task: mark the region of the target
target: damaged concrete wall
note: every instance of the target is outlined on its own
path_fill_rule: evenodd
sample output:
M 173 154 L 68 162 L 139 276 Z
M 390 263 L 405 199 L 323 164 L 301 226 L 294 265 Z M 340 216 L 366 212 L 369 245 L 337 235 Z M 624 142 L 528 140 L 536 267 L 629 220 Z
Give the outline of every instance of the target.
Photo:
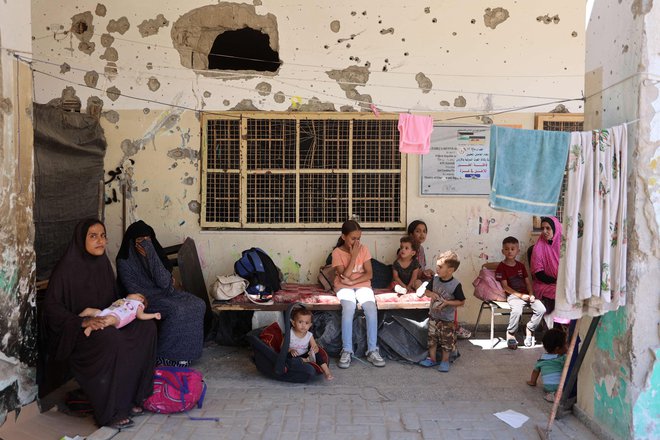
M 13 411 L 18 415 L 22 406 L 34 401 L 36 394 L 36 333 L 34 232 L 32 221 L 33 188 L 32 181 L 32 126 L 31 121 L 32 93 L 32 76 L 27 66 L 17 64 L 8 48 L 30 51 L 30 4 L 23 2 L 1 2 L 0 7 L 0 108 L 0 219 L 0 317 L 0 411 L 0 425 L 4 422 L 8 412 Z
M 127 183 L 128 212 L 126 222 L 142 219 L 153 225 L 164 245 L 180 242 L 187 236 L 195 238 L 208 283 L 215 275 L 231 273 L 233 263 L 243 249 L 256 245 L 266 248 L 291 281 L 314 282 L 319 267 L 337 239 L 338 231 L 277 232 L 201 231 L 199 226 L 200 194 L 200 111 L 361 111 L 373 103 L 382 111 L 432 112 L 442 118 L 534 105 L 539 112 L 555 108 L 555 98 L 579 97 L 583 87 L 584 7 L 580 2 L 561 0 L 548 6 L 510 0 L 496 5 L 485 1 L 464 2 L 453 0 L 438 6 L 417 0 L 407 4 L 339 1 L 302 6 L 279 0 L 249 4 L 194 0 L 183 3 L 141 2 L 54 1 L 32 0 L 35 13 L 32 24 L 34 59 L 56 63 L 34 62 L 35 74 L 36 101 L 43 103 L 62 96 L 64 87 L 73 86 L 82 103 L 89 102 L 99 112 L 108 142 L 105 173 L 122 171 L 106 188 L 106 214 L 112 259 L 120 243 L 122 221 L 120 180 Z M 516 234 L 525 248 L 530 242 L 530 216 L 490 211 L 485 197 L 419 197 L 419 160 L 410 158 L 407 173 L 407 220 L 422 218 L 430 225 L 426 244 L 428 260 L 448 248 L 456 249 L 463 259 L 460 275 L 468 292 L 482 262 L 501 259 L 501 239 Z M 215 34 L 247 24 L 266 32 L 282 63 L 276 72 L 225 72 L 221 75 L 192 69 L 208 66 L 204 57 Z M 365 233 L 364 240 L 378 260 L 392 262 L 401 231 Z M 534 115 L 528 111 L 492 119 L 532 129 Z M 479 303 L 472 299 L 459 313 L 462 320 L 474 321 Z M 555 23 L 544 24 L 536 19 L 547 14 L 561 18 Z M 565 103 L 572 112 L 581 112 L 580 101 Z M 472 118 L 460 122 L 479 123 L 480 119 Z
M 636 121 L 628 126 L 629 134 L 628 254 L 627 307 L 603 316 L 593 343 L 579 378 L 578 404 L 585 417 L 607 434 L 617 438 L 652 439 L 660 438 L 660 406 L 658 398 L 660 388 L 658 352 L 660 348 L 658 329 L 660 246 L 660 171 L 658 165 L 660 154 L 660 67 L 660 33 L 656 25 L 660 20 L 660 7 L 645 1 L 624 2 L 596 1 L 587 32 L 586 55 L 586 128 L 607 127 L 629 121 Z

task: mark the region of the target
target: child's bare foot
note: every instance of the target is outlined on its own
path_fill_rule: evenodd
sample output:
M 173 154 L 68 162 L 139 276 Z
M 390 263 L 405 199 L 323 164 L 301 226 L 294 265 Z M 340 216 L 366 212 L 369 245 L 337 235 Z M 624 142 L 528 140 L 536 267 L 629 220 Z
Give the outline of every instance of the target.
M 528 381 L 527 382 L 526 381 L 527 385 L 532 386 L 536 386 L 536 383 L 531 381 L 532 380 Z
M 326 380 L 330 381 L 334 380 L 334 376 L 330 373 L 326 373 L 325 376 Z

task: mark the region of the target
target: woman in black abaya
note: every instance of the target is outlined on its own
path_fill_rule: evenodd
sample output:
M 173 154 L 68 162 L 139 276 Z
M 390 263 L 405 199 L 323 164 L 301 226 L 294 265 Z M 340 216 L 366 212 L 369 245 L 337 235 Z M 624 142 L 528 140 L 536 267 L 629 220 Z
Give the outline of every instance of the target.
M 91 401 L 97 425 L 124 428 L 134 425 L 130 417 L 141 414 L 140 404 L 152 393 L 152 381 L 156 344 L 156 327 L 153 321 L 136 320 L 120 329 L 110 326 L 104 317 L 81 318 L 77 315 L 87 307 L 103 309 L 120 297 L 111 265 L 105 253 L 107 241 L 103 223 L 96 219 L 86 219 L 76 226 L 73 238 L 66 252 L 55 268 L 51 276 L 45 301 L 45 320 L 56 359 L 68 361 L 75 378 Z M 82 332 L 87 327 L 96 330 L 87 338 Z

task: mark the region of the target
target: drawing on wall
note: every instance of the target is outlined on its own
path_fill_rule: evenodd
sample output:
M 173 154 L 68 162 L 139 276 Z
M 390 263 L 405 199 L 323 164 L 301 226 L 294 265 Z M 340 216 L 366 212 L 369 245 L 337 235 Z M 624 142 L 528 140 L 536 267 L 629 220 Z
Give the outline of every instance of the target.
M 421 156 L 420 170 L 421 182 L 421 195 L 489 195 L 489 144 L 490 126 L 482 126 L 436 125 L 431 136 L 431 145 L 429 154 Z

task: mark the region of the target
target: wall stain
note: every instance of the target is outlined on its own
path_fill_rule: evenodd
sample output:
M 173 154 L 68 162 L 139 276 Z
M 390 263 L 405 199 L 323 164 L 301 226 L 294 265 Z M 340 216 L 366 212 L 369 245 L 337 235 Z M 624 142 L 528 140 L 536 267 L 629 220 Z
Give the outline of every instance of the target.
M 130 23 L 127 17 L 123 16 L 117 20 L 111 19 L 107 26 L 106 30 L 110 33 L 118 32 L 122 35 L 126 33 L 130 27 Z
M 560 22 L 560 18 L 558 14 L 551 16 L 548 14 L 543 15 L 545 16 L 539 16 L 535 19 L 539 22 L 541 22 L 545 24 L 549 24 L 552 23 L 557 24 Z
M 260 109 L 256 107 L 250 99 L 243 99 L 237 104 L 229 110 L 238 111 L 259 111 Z M 224 105 L 229 105 L 229 101 L 226 101 L 228 102 Z
M 90 41 L 94 34 L 93 16 L 90 10 L 71 16 L 72 23 L 70 31 L 80 42 L 78 48 L 81 51 L 89 55 L 94 51 L 95 44 Z
M 466 105 L 466 99 L 461 95 L 459 95 L 454 101 L 454 106 L 457 107 L 465 107 Z
M 87 72 L 86 73 L 84 77 L 84 81 L 87 86 L 95 89 L 98 83 L 99 75 L 96 71 L 92 70 Z
M 139 25 L 138 24 L 138 29 L 142 37 L 146 37 L 157 34 L 161 27 L 166 27 L 169 25 L 169 21 L 162 15 L 164 14 L 158 14 L 155 19 L 145 20 Z
M 110 111 L 103 112 L 102 115 L 108 122 L 115 124 L 119 121 L 120 117 L 119 113 L 117 111 L 113 110 L 108 110 Z
M 332 32 L 337 33 L 339 32 L 341 25 L 339 20 L 333 20 L 330 24 L 330 28 Z
M 285 102 L 286 98 L 285 94 L 283 92 L 279 91 L 273 95 L 273 98 L 276 103 L 281 103 Z
M 280 267 L 284 276 L 285 282 L 298 282 L 300 279 L 300 272 L 301 264 L 295 261 L 292 256 L 288 255 L 280 261 Z
M 255 88 L 259 94 L 259 95 L 264 96 L 268 96 L 271 92 L 272 88 L 271 84 L 270 84 L 266 82 L 259 82 Z
M 484 23 L 488 28 L 494 29 L 500 24 L 505 21 L 509 18 L 509 11 L 500 7 L 498 7 L 493 9 L 489 8 L 485 9 L 484 18 Z
M 334 70 L 326 71 L 327 76 L 337 82 L 339 86 L 345 93 L 347 98 L 353 100 L 360 101 L 359 106 L 364 108 L 368 108 L 368 103 L 372 103 L 372 97 L 367 94 L 361 94 L 356 90 L 357 86 L 364 85 L 368 82 L 370 73 L 368 67 L 354 66 L 350 66 L 345 69 L 339 70 Z
M 108 33 L 105 33 L 101 35 L 101 45 L 106 48 L 110 47 L 113 43 L 115 39 L 113 36 Z
M 121 92 L 116 86 L 112 86 L 106 90 L 106 94 L 110 100 L 115 101 L 121 96 Z
M 201 206 L 200 202 L 196 200 L 193 200 L 188 203 L 188 207 L 190 211 L 196 214 L 199 214 L 201 211 Z
M 432 82 L 424 73 L 420 72 L 416 74 L 415 79 L 418 83 L 418 87 L 422 90 L 422 93 L 426 94 L 430 92 L 432 90 L 432 86 L 433 86 Z
M 98 58 L 111 62 L 116 62 L 118 59 L 118 53 L 116 49 L 112 47 L 107 47 L 103 55 L 102 55 Z
M 105 5 L 99 3 L 96 7 L 95 12 L 96 15 L 101 17 L 105 17 L 106 13 L 107 13 L 107 9 Z
M 60 65 L 60 74 L 64 74 L 70 71 L 71 69 L 70 65 L 68 63 L 64 63 Z
M 290 111 L 313 112 L 317 112 L 336 111 L 334 103 L 330 102 L 324 102 L 320 101 L 317 97 L 312 97 L 307 103 L 298 105 L 297 103 L 294 108 L 293 104 L 286 110 Z
M 159 89 L 161 85 L 157 78 L 153 76 L 151 77 L 150 77 L 147 83 L 149 90 L 153 92 L 158 90 Z

